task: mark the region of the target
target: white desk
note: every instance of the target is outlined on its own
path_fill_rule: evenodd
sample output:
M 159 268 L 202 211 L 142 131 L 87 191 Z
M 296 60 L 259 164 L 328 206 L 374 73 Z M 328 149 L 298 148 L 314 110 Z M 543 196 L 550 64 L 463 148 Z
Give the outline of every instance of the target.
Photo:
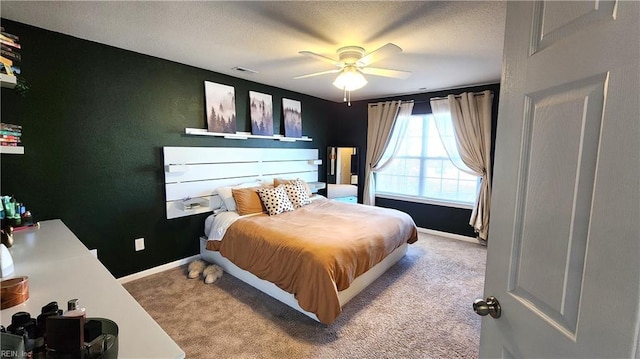
M 30 297 L 25 303 L 0 311 L 0 320 L 5 327 L 9 325 L 13 314 L 20 311 L 28 311 L 33 318 L 40 314 L 41 307 L 52 301 L 57 301 L 60 307 L 64 310 L 69 299 L 78 298 L 81 305 L 86 308 L 87 316 L 107 318 L 116 322 L 119 328 L 119 358 L 184 358 L 185 354 L 179 347 L 110 273 L 60 220 L 40 221 L 41 227 L 14 232 L 14 245 L 10 250 L 14 262 L 15 270 L 11 277 L 20 276 L 28 276 Z

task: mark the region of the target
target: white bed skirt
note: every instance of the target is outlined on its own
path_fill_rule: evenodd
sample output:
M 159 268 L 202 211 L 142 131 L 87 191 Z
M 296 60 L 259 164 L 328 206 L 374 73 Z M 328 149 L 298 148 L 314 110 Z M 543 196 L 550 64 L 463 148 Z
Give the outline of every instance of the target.
M 200 251 L 202 260 L 220 265 L 225 272 L 239 279 L 270 296 L 284 303 L 315 320 L 319 321 L 315 314 L 304 310 L 300 307 L 293 294 L 286 292 L 270 282 L 259 278 L 253 274 L 238 267 L 218 252 L 206 249 L 207 237 L 200 237 Z M 401 259 L 406 253 L 408 248 L 408 244 L 404 243 L 379 263 L 355 279 L 350 286 L 350 287 L 338 293 L 341 307 L 354 297 Z

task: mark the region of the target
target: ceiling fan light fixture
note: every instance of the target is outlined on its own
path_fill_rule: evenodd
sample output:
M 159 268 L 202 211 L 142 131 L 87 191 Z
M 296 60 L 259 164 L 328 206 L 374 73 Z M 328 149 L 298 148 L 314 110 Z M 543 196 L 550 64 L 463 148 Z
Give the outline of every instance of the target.
M 344 92 L 344 101 L 351 105 L 350 100 L 351 92 L 360 89 L 366 85 L 367 81 L 363 74 L 404 79 L 408 77 L 411 73 L 407 71 L 394 70 L 382 68 L 368 67 L 373 63 L 397 53 L 402 52 L 402 49 L 396 45 L 391 43 L 387 43 L 381 47 L 365 55 L 365 49 L 358 46 L 347 46 L 337 49 L 339 60 L 308 51 L 300 51 L 299 53 L 333 65 L 340 69 L 325 71 L 294 77 L 294 79 L 300 79 L 332 73 L 339 73 L 336 79 L 334 80 L 333 85 Z
M 349 91 L 353 91 L 359 89 L 363 87 L 368 83 L 364 76 L 360 70 L 354 67 L 345 67 L 340 73 L 337 77 L 333 83 L 334 86 L 342 90 Z

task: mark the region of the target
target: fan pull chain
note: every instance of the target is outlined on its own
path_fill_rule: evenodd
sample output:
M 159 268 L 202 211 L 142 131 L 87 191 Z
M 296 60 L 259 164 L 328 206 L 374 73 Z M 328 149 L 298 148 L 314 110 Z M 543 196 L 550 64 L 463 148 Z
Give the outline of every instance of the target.
M 350 96 L 351 91 L 347 90 L 345 85 L 344 90 L 344 95 L 343 102 L 347 102 L 349 107 L 350 105 L 351 107 Z

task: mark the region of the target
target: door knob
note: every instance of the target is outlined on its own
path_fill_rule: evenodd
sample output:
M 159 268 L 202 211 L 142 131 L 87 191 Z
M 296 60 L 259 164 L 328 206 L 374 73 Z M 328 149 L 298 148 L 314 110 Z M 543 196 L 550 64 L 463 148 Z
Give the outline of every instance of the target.
M 496 297 L 490 296 L 486 300 L 480 299 L 475 300 L 473 304 L 473 309 L 478 315 L 483 316 L 489 315 L 494 318 L 499 318 L 501 315 L 501 307 Z

